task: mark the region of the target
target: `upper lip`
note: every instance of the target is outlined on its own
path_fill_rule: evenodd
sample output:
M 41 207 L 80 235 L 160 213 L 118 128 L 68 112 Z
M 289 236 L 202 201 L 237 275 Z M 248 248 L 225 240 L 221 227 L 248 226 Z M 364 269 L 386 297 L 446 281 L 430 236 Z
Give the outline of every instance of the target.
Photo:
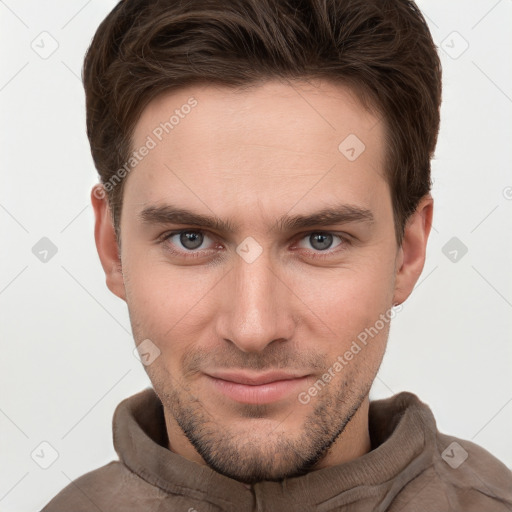
M 258 385 L 262 385 L 277 381 L 297 379 L 305 377 L 305 374 L 295 374 L 277 371 L 262 373 L 253 373 L 234 371 L 214 371 L 206 373 L 208 376 L 240 384 L 251 385 L 257 386 Z

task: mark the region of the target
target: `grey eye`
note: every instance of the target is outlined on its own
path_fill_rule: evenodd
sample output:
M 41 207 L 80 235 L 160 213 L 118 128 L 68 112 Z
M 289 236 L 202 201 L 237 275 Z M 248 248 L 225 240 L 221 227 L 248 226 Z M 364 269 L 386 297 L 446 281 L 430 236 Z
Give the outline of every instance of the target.
M 194 231 L 189 231 L 187 232 L 182 232 L 180 235 L 180 243 L 186 248 L 192 250 L 199 248 L 202 245 L 204 237 L 202 233 Z
M 314 233 L 309 236 L 309 241 L 312 247 L 317 250 L 324 250 L 330 248 L 333 242 L 333 235 L 326 233 Z

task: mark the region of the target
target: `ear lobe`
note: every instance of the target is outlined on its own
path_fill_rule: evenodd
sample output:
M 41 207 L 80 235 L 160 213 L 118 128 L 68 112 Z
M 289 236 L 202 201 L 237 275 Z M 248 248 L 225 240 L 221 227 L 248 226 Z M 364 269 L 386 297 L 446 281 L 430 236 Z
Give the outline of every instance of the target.
M 405 228 L 402 243 L 397 256 L 397 262 L 395 286 L 395 290 L 393 300 L 393 304 L 401 304 L 408 298 L 421 274 L 425 261 L 427 243 L 432 224 L 433 210 L 433 199 L 429 193 L 420 202 L 414 213 L 408 218 Z
M 119 249 L 113 224 L 112 217 L 105 190 L 101 184 L 96 184 L 91 191 L 91 200 L 95 215 L 95 240 L 98 253 L 106 278 L 106 283 L 111 292 L 120 298 L 126 300 L 123 274 Z

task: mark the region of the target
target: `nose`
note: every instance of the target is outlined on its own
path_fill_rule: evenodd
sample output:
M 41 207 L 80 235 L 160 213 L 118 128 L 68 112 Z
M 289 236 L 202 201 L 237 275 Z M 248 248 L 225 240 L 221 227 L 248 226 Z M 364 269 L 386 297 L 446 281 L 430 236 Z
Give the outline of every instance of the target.
M 287 285 L 284 279 L 264 252 L 254 261 L 249 263 L 240 257 L 235 259 L 234 268 L 222 283 L 224 300 L 222 302 L 217 319 L 218 334 L 220 338 L 231 342 L 244 352 L 260 352 L 272 343 L 284 342 L 292 338 L 295 325 L 293 310 L 294 306 L 294 295 Z

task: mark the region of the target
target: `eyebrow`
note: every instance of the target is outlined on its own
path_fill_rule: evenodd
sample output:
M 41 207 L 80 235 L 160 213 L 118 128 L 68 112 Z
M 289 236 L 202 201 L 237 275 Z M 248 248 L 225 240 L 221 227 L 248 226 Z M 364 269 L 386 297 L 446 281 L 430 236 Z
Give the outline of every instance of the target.
M 267 232 L 272 233 L 278 231 L 289 232 L 301 229 L 322 226 L 359 222 L 371 224 L 375 221 L 371 210 L 354 205 L 343 204 L 333 207 L 326 207 L 314 213 L 280 217 Z M 230 220 L 224 220 L 214 216 L 201 214 L 171 205 L 146 206 L 138 215 L 139 220 L 145 224 L 174 224 L 194 226 L 215 230 L 221 232 L 234 232 L 240 229 L 240 225 Z

